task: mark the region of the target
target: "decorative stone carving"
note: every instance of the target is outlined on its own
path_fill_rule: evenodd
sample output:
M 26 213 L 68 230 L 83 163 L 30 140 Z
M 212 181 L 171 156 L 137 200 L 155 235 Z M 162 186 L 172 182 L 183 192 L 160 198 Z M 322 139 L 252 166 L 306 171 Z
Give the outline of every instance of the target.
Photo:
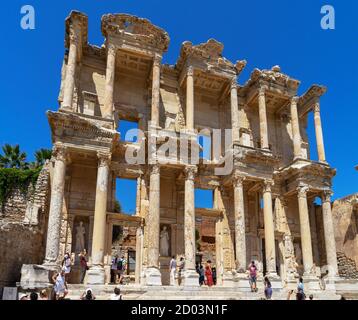
M 77 253 L 77 254 L 81 252 L 85 249 L 85 228 L 82 221 L 80 221 L 80 222 L 76 228 L 76 234 L 75 239 L 76 237 L 75 248 L 75 253 Z

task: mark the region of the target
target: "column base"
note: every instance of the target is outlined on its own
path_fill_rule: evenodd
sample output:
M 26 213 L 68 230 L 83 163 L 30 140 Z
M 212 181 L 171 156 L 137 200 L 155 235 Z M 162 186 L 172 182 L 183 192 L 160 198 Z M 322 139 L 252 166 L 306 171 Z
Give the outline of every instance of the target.
M 323 278 L 325 285 L 325 290 L 327 291 L 331 291 L 336 292 L 336 282 L 338 282 L 342 279 L 338 276 L 327 276 Z
M 234 276 L 233 272 L 229 271 L 225 271 L 222 277 L 223 281 L 222 286 L 225 287 L 235 287 L 235 283 Z
M 306 289 L 307 287 L 308 291 L 318 291 L 322 290 L 319 280 L 317 276 L 313 274 L 303 274 L 303 283 L 306 284 Z
M 60 271 L 60 266 L 56 265 L 52 267 L 42 265 L 28 264 L 23 264 L 21 270 L 20 287 L 24 289 L 42 289 L 47 288 L 52 286 L 51 278 L 54 273 Z
M 161 286 L 162 284 L 161 278 L 161 274 L 158 268 L 150 267 L 145 270 L 145 276 L 144 281 L 146 285 L 151 286 Z
M 183 285 L 186 287 L 199 287 L 199 277 L 198 273 L 194 270 L 185 270 L 184 273 Z
M 97 266 L 93 266 L 95 267 L 91 267 L 87 272 L 87 285 L 101 285 L 105 284 L 105 271 L 103 267 Z
M 236 287 L 240 290 L 238 291 L 250 292 L 251 290 L 251 288 L 248 276 L 246 273 L 236 273 L 234 276 L 234 280 L 236 284 Z

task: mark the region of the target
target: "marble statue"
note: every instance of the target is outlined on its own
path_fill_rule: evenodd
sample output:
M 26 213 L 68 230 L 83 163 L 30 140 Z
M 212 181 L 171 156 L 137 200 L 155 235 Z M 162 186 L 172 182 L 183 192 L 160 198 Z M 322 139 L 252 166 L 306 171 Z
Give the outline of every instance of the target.
M 169 234 L 166 226 L 163 226 L 163 228 L 161 232 L 160 233 L 160 255 L 163 256 L 169 256 Z
M 79 224 L 76 228 L 76 240 L 75 249 L 76 253 L 78 253 L 82 252 L 85 248 L 85 228 L 82 221 L 81 220 Z

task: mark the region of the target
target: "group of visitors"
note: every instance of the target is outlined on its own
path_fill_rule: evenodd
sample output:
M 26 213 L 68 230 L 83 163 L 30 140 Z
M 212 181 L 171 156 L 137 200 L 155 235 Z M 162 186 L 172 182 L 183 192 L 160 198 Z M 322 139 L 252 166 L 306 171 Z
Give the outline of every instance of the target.
M 217 279 L 217 277 L 216 268 L 211 266 L 211 260 L 207 260 L 205 267 L 200 263 L 196 263 L 196 271 L 199 275 L 199 286 L 206 285 L 209 287 L 213 287 L 211 286 L 216 285 Z
M 258 291 L 257 284 L 257 275 L 258 269 L 254 261 L 252 261 L 249 266 L 248 270 L 250 286 L 251 288 L 251 292 L 256 292 Z M 270 300 L 272 299 L 272 294 L 273 292 L 271 283 L 269 279 L 269 277 L 265 276 L 264 279 L 264 293 L 265 299 Z M 304 278 L 300 277 L 298 283 L 296 293 L 296 300 L 307 300 L 306 295 L 304 291 L 303 279 Z M 290 290 L 288 293 L 287 300 L 290 300 L 294 292 L 294 290 Z M 309 300 L 313 300 L 313 296 L 312 294 L 309 296 Z
M 38 293 L 34 291 L 29 294 L 30 295 L 23 293 L 19 295 L 19 300 L 30 300 L 34 301 L 39 300 L 49 300 L 48 294 L 46 289 L 42 289 L 38 295 Z
M 111 267 L 111 283 L 118 284 L 116 283 L 122 284 L 123 279 L 127 269 L 127 261 L 123 255 L 119 259 L 118 255 L 114 255 L 116 256 L 112 258 Z

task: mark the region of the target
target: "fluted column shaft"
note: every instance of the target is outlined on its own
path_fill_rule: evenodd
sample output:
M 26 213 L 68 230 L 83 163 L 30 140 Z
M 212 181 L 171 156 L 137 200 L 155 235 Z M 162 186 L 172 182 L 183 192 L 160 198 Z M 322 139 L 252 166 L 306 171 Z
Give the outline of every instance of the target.
M 64 146 L 60 145 L 55 145 L 53 151 L 53 155 L 55 159 L 55 164 L 54 168 L 53 179 L 51 187 L 51 194 L 50 205 L 47 234 L 46 248 L 44 264 L 49 265 L 56 265 L 59 255 L 59 251 L 61 227 L 62 213 L 64 194 L 65 181 L 66 163 L 66 150 Z
M 260 136 L 261 148 L 264 149 L 269 149 L 268 136 L 268 129 L 267 120 L 266 105 L 265 90 L 261 88 L 259 90 L 259 98 L 258 96 L 259 102 L 259 114 L 260 132 Z
M 98 158 L 97 182 L 96 187 L 94 221 L 92 243 L 92 265 L 95 267 L 102 267 L 104 262 L 103 262 L 105 250 L 106 240 L 106 224 L 107 202 L 108 187 L 109 167 L 111 156 L 110 154 L 98 152 L 97 154 Z
M 195 236 L 195 205 L 194 180 L 197 170 L 195 166 L 193 167 L 185 167 L 185 192 L 184 196 L 185 200 L 184 207 L 184 229 L 185 251 L 185 270 L 195 270 L 196 245 Z
M 158 164 L 155 164 L 151 166 L 150 179 L 149 204 L 148 221 L 147 223 L 148 227 L 148 265 L 149 268 L 159 268 L 159 256 L 160 222 L 160 168 Z
M 187 75 L 186 102 L 186 117 L 187 129 L 189 130 L 193 130 L 194 128 L 194 74 L 193 67 L 189 66 L 187 70 Z
M 337 261 L 336 244 L 335 239 L 333 222 L 331 208 L 331 191 L 325 191 L 322 196 L 322 209 L 323 219 L 324 233 L 326 250 L 327 264 L 329 273 L 329 277 L 334 277 L 338 275 L 338 266 Z
M 106 76 L 105 83 L 104 102 L 103 117 L 109 119 L 113 119 L 113 109 L 114 89 L 115 75 L 116 53 L 116 49 L 115 45 L 111 44 L 108 44 L 107 53 L 107 59 Z
M 161 60 L 161 56 L 157 55 L 154 58 L 153 62 L 153 66 L 152 87 L 152 93 L 151 114 L 151 120 L 153 125 L 157 127 L 159 126 L 159 122 L 160 116 L 159 112 L 160 108 L 160 76 Z
M 247 267 L 246 254 L 246 242 L 245 219 L 245 213 L 244 198 L 243 185 L 244 177 L 240 176 L 236 176 L 234 179 L 234 204 L 235 238 L 235 244 L 236 262 L 237 270 L 244 273 Z
M 266 265 L 267 270 L 267 274 L 275 275 L 277 274 L 276 269 L 276 263 L 275 242 L 274 227 L 272 205 L 272 196 L 271 189 L 272 181 L 266 181 L 264 185 L 263 193 L 264 217 L 264 225 L 265 243 Z
M 317 102 L 314 107 L 314 120 L 315 126 L 316 140 L 318 156 L 318 160 L 321 162 L 326 162 L 325 152 L 323 136 L 321 121 L 320 112 L 320 106 L 319 102 Z
M 78 28 L 72 25 L 70 29 L 70 33 L 69 42 L 70 40 L 69 49 L 65 78 L 64 89 L 63 100 L 62 104 L 62 108 L 68 109 L 72 109 L 73 101 L 73 96 L 75 84 L 76 65 L 77 61 L 78 47 L 79 41 Z
M 313 258 L 312 247 L 311 232 L 309 220 L 309 214 L 307 200 L 307 194 L 308 188 L 305 186 L 300 186 L 297 191 L 298 191 L 299 218 L 300 222 L 301 244 L 302 250 L 302 254 L 304 270 L 304 274 L 311 274 L 313 265 Z
M 298 97 L 293 97 L 291 101 L 290 107 L 291 115 L 292 135 L 293 140 L 294 152 L 294 158 L 297 158 L 302 157 L 301 150 L 301 139 L 298 114 L 297 109 L 297 107 Z
M 239 142 L 240 138 L 240 128 L 239 121 L 238 100 L 237 83 L 237 79 L 235 76 L 232 80 L 231 85 L 231 111 L 232 131 L 232 137 L 233 143 L 238 142 Z

